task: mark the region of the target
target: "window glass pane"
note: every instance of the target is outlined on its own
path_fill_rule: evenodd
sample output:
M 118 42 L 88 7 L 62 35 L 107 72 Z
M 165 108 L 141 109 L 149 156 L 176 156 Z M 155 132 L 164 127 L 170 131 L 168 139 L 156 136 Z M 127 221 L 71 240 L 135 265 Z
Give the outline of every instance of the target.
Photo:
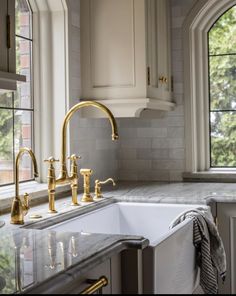
M 14 179 L 13 172 L 13 114 L 11 110 L 0 109 L 0 185 L 12 183 Z
M 32 39 L 31 24 L 31 11 L 28 4 L 28 1 L 24 0 L 16 0 L 16 35 L 31 39 Z
M 211 167 L 231 167 L 236 166 L 236 111 L 234 112 L 211 112 Z
M 16 38 L 16 51 L 17 69 L 17 73 L 22 75 L 26 75 L 27 79 L 28 80 L 24 83 L 19 83 L 18 86 L 15 97 L 14 105 L 18 108 L 32 108 L 31 89 L 31 83 L 32 79 L 31 74 L 31 50 L 32 42 L 21 38 Z
M 18 110 L 15 113 L 14 121 L 15 127 L 14 131 L 15 149 L 15 153 L 16 155 L 21 147 L 25 147 L 32 148 L 32 112 L 28 111 Z M 28 154 L 22 155 L 22 159 L 20 167 L 20 181 L 28 180 L 33 178 L 31 162 L 31 159 Z
M 209 33 L 209 47 L 210 55 L 222 54 L 231 53 L 236 53 L 236 8 L 235 6 L 229 10 L 224 14 L 220 17 L 220 19 L 216 22 L 212 28 Z
M 5 91 L 1 92 L 0 93 L 0 107 L 13 107 L 13 93 L 8 91 L 3 92 Z
M 220 56 L 210 57 L 210 92 L 211 106 L 211 110 L 232 110 L 236 109 L 236 56 L 227 55 L 229 56 Z

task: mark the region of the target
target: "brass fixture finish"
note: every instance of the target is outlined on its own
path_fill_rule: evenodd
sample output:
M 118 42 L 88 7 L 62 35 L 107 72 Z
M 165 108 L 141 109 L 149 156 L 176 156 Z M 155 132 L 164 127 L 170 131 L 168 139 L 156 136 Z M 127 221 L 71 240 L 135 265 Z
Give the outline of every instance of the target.
M 168 79 L 166 77 L 162 76 L 159 78 L 159 81 L 162 83 L 167 83 L 168 81 Z
M 90 193 L 90 178 L 93 172 L 91 169 L 81 169 L 80 172 L 82 176 L 83 174 L 84 180 L 84 192 L 83 196 L 81 200 L 83 202 L 93 202 L 93 199 Z
M 108 279 L 104 276 L 102 276 L 99 280 L 94 282 L 91 286 L 82 291 L 80 294 L 85 294 L 83 295 L 88 294 L 88 295 L 92 294 L 95 294 L 97 292 L 103 292 L 101 291 L 100 290 L 108 285 Z M 91 280 L 88 281 L 91 282 Z M 103 293 L 98 293 L 101 294 Z
M 43 161 L 49 163 L 48 174 L 48 178 L 47 176 L 48 182 L 48 188 L 49 206 L 49 210 L 48 212 L 52 214 L 57 213 L 56 209 L 55 208 L 55 197 L 56 181 L 54 164 L 55 162 L 59 162 L 60 161 L 52 157 L 48 158 L 50 159 Z
M 78 169 L 77 160 L 81 159 L 81 157 L 74 154 L 70 157 L 67 158 L 70 160 L 71 160 L 71 178 L 70 176 L 71 181 L 72 197 L 72 205 L 74 206 L 79 205 L 78 200 L 77 194 L 78 190 L 78 180 L 79 178 L 78 173 Z
M 34 168 L 34 176 L 38 178 L 38 171 L 37 162 L 34 154 L 30 148 L 25 147 L 20 149 L 19 153 L 17 154 L 15 168 L 15 197 L 12 203 L 11 212 L 11 224 L 20 224 L 20 225 L 24 224 L 24 216 L 27 215 L 29 208 L 29 196 L 26 192 L 24 195 L 24 199 L 22 203 L 19 193 L 19 167 L 20 159 L 23 154 L 28 153 L 30 156 L 32 160 Z
M 56 181 L 57 184 L 63 184 L 67 182 L 69 178 L 68 175 L 66 164 L 66 152 L 67 132 L 67 127 L 70 120 L 74 114 L 75 113 L 80 109 L 86 107 L 92 106 L 97 108 L 106 113 L 110 121 L 112 128 L 112 140 L 117 140 L 118 138 L 117 125 L 114 117 L 110 110 L 105 106 L 100 103 L 93 101 L 85 101 L 77 104 L 75 106 L 71 108 L 67 114 L 64 119 L 62 130 L 62 139 L 61 160 L 61 172 L 59 177 Z
M 32 216 L 31 214 L 30 219 L 35 220 L 41 219 L 42 217 L 42 215 L 36 214 L 33 215 Z
M 107 179 L 106 181 L 102 181 L 96 180 L 95 183 L 95 195 L 94 199 L 99 199 L 103 197 L 101 190 L 101 185 L 107 184 L 108 182 L 112 182 L 114 187 L 115 185 L 116 187 L 116 185 L 115 181 L 111 178 Z
M 55 173 L 53 163 L 50 163 L 48 179 L 49 204 L 49 213 L 56 213 L 54 202 L 55 200 L 55 193 L 56 185 L 65 184 L 71 183 L 72 193 L 72 205 L 79 205 L 77 201 L 78 179 L 77 166 L 76 161 L 78 158 L 73 155 L 70 158 L 72 162 L 71 169 L 71 176 L 69 176 L 66 163 L 66 152 L 67 134 L 67 130 L 68 124 L 73 115 L 80 109 L 86 107 L 93 107 L 97 108 L 106 114 L 111 124 L 112 130 L 112 140 L 117 140 L 118 136 L 117 125 L 114 116 L 108 108 L 102 104 L 95 101 L 85 101 L 77 104 L 70 109 L 66 115 L 64 119 L 62 127 L 61 152 L 60 165 L 61 167 L 59 176 L 56 180 Z

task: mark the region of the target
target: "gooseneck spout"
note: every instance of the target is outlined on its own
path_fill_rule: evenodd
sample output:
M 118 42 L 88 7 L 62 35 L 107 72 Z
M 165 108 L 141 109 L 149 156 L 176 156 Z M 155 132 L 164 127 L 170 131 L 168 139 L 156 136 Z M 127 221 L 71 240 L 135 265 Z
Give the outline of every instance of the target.
M 25 147 L 20 149 L 19 153 L 17 155 L 15 165 L 15 197 L 12 203 L 11 214 L 11 223 L 14 224 L 24 224 L 24 217 L 27 213 L 29 209 L 29 196 L 26 192 L 24 195 L 24 199 L 22 203 L 19 193 L 19 167 L 21 156 L 27 152 L 30 156 L 32 160 L 34 168 L 34 176 L 38 178 L 38 168 L 36 159 L 34 154 L 30 148 Z
M 112 130 L 112 140 L 116 140 L 119 138 L 118 134 L 117 125 L 114 117 L 110 110 L 105 106 L 102 104 L 95 101 L 85 101 L 77 104 L 71 108 L 65 116 L 62 128 L 62 138 L 61 159 L 61 170 L 59 178 L 55 181 L 58 183 L 63 183 L 67 181 L 69 177 L 68 178 L 68 174 L 66 164 L 66 153 L 67 133 L 67 127 L 70 120 L 74 114 L 75 113 L 80 109 L 85 107 L 89 107 L 91 106 L 97 108 L 106 114 L 111 124 Z
M 24 147 L 20 149 L 19 153 L 18 153 L 16 158 L 15 173 L 15 196 L 16 198 L 20 198 L 19 195 L 19 167 L 21 156 L 26 153 L 28 153 L 30 156 L 32 160 L 34 168 L 34 174 L 35 178 L 37 178 L 39 174 L 38 173 L 38 168 L 36 159 L 34 154 L 31 149 L 27 148 L 28 147 Z

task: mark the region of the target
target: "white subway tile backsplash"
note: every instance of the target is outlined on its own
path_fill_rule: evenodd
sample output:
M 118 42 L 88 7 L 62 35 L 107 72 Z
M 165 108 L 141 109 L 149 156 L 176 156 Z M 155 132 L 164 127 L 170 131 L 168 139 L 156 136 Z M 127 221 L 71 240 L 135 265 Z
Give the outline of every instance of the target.
M 165 138 L 167 135 L 167 128 L 138 128 L 137 133 L 138 138 Z
M 168 149 L 137 149 L 137 159 L 151 160 L 158 159 L 168 159 L 169 157 L 169 153 Z
M 169 139 L 165 138 L 161 138 L 157 139 L 152 139 L 152 148 L 155 149 L 160 149 L 169 148 Z
M 128 160 L 137 159 L 137 149 L 133 149 L 125 148 L 126 149 L 120 148 L 118 154 L 119 159 L 122 160 Z
M 168 138 L 184 138 L 184 128 L 182 127 L 169 127 L 168 130 Z
M 142 160 L 137 159 L 133 160 L 121 160 L 119 161 L 120 167 L 121 168 L 124 170 L 125 169 L 139 171 L 146 170 L 150 170 L 152 166 L 152 161 L 150 160 Z
M 176 116 L 170 116 L 168 119 L 168 123 L 166 124 L 170 127 L 184 127 L 184 120 L 183 116 L 179 116 L 175 117 Z
M 125 139 L 125 141 L 124 142 L 121 138 L 120 141 L 121 148 L 151 148 L 152 143 L 152 139 L 150 138 L 145 139 L 141 138 L 138 138 L 134 139 Z
M 169 158 L 172 159 L 185 159 L 185 150 L 183 149 L 170 149 L 169 152 Z

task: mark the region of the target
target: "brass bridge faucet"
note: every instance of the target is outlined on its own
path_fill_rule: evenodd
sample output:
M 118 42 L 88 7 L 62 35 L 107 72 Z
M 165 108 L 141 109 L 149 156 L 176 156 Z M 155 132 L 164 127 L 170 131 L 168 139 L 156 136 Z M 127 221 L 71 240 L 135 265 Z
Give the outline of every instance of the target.
M 38 178 L 38 171 L 37 162 L 34 154 L 30 148 L 25 147 L 20 149 L 19 153 L 17 154 L 15 168 L 15 197 L 12 203 L 11 212 L 11 224 L 24 224 L 24 216 L 27 215 L 29 208 L 29 196 L 26 192 L 24 195 L 24 200 L 22 203 L 19 193 L 19 167 L 20 159 L 23 154 L 28 153 L 32 159 L 32 160 L 34 167 L 34 176 Z
M 50 163 L 49 169 L 48 182 L 49 204 L 49 213 L 56 213 L 54 205 L 55 193 L 56 185 L 70 183 L 72 188 L 72 205 L 78 205 L 77 199 L 78 179 L 77 165 L 76 162 L 77 158 L 75 155 L 71 156 L 72 163 L 71 176 L 69 176 L 66 164 L 66 154 L 67 132 L 67 127 L 70 120 L 74 114 L 80 109 L 86 107 L 93 107 L 97 108 L 106 114 L 111 124 L 112 130 L 112 140 L 117 140 L 118 138 L 117 125 L 114 116 L 108 108 L 102 104 L 95 101 L 84 101 L 77 104 L 70 109 L 66 115 L 63 122 L 62 131 L 61 155 L 60 162 L 61 167 L 59 176 L 56 180 L 55 175 L 54 162 L 57 161 L 53 158 L 49 158 L 48 162 Z

